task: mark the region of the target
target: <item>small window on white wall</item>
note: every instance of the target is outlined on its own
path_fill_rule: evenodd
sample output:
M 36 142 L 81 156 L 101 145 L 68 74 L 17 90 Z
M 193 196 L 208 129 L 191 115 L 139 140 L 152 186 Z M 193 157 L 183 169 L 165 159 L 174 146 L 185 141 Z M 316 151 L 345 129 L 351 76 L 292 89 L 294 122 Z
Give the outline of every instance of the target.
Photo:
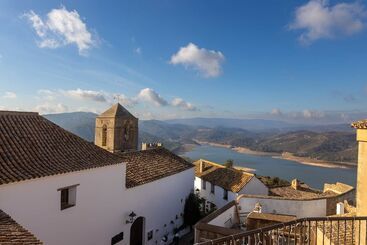
M 59 188 L 58 190 L 60 193 L 60 209 L 63 210 L 72 207 L 76 205 L 76 189 L 78 185 L 71 185 L 73 186 L 62 187 L 64 188 Z
M 205 190 L 206 190 L 206 181 L 204 179 L 202 182 L 202 189 Z
M 224 189 L 223 190 L 223 198 L 224 200 L 228 200 L 228 191 Z
M 211 185 L 211 193 L 215 194 L 215 186 L 212 182 Z

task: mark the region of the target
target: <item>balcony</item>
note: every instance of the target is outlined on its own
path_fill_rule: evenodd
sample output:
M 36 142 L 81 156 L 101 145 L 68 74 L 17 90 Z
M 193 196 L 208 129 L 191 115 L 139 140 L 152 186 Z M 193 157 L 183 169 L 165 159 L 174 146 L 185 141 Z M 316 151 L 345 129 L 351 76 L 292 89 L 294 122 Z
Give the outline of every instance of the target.
M 209 240 L 199 243 L 195 243 L 198 245 L 256 245 L 260 244 L 279 245 L 301 245 L 305 244 L 312 245 L 330 244 L 334 245 L 339 244 L 349 245 L 360 244 L 367 244 L 367 237 L 366 233 L 367 229 L 367 217 L 354 217 L 316 217 L 297 219 L 289 222 L 273 225 L 266 227 L 225 236 L 217 239 Z

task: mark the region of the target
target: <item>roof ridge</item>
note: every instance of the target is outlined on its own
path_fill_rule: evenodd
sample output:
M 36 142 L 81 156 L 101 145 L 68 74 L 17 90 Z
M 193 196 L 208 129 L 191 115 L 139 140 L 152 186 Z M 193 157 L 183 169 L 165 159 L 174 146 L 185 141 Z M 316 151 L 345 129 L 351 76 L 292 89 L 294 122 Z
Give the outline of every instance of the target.
M 0 110 L 0 115 L 21 115 L 23 116 L 27 115 L 32 116 L 38 116 L 39 114 L 38 112 L 34 112 L 22 111 L 14 111 Z
M 214 166 L 225 169 L 229 169 L 229 170 L 237 172 L 242 172 L 240 173 L 248 175 L 252 176 L 256 176 L 252 173 L 248 172 L 247 171 L 238 169 L 234 167 L 230 168 L 227 167 L 221 164 L 217 163 L 204 159 L 200 159 L 197 161 L 203 161 Z

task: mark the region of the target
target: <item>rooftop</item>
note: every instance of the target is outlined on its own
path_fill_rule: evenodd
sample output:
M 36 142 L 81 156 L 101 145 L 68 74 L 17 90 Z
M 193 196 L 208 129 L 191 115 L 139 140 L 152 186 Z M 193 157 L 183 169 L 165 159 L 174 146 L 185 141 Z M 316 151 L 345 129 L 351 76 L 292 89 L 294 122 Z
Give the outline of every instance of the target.
M 358 121 L 352 123 L 351 125 L 353 128 L 360 129 L 367 129 L 367 119 L 362 120 Z
M 271 221 L 283 223 L 291 221 L 296 219 L 296 217 L 291 215 L 272 214 L 268 213 L 263 213 L 251 212 L 247 217 L 247 218 L 259 220 Z
M 24 112 L 0 111 L 0 185 L 25 180 L 60 174 L 94 168 L 121 163 L 121 158 L 98 147 L 65 130 L 36 113 Z
M 11 217 L 1 210 L 0 211 L 0 244 L 12 244 L 33 245 L 38 245 L 43 244 L 36 237 L 24 228 L 11 218 Z
M 195 176 L 221 187 L 226 190 L 231 191 L 235 193 L 239 192 L 254 176 L 254 174 L 250 173 L 234 168 L 228 168 L 222 165 L 206 160 L 201 159 L 193 163 L 195 166 Z M 200 165 L 201 163 L 204 171 L 200 171 Z
M 141 185 L 166 177 L 170 176 L 194 167 L 193 165 L 182 158 L 171 152 L 163 147 L 156 147 L 158 148 L 144 150 L 140 151 L 121 153 L 115 153 L 125 162 L 127 162 L 126 185 L 127 188 L 130 188 Z
M 326 198 L 338 195 L 354 190 L 354 187 L 343 183 L 337 182 L 335 184 L 331 184 L 325 183 L 324 186 L 324 191 L 320 190 L 309 187 L 307 184 L 300 182 L 299 186 L 295 189 L 292 185 L 282 186 L 283 187 L 270 188 L 269 193 L 270 196 L 286 198 L 287 199 L 302 200 L 322 198 Z

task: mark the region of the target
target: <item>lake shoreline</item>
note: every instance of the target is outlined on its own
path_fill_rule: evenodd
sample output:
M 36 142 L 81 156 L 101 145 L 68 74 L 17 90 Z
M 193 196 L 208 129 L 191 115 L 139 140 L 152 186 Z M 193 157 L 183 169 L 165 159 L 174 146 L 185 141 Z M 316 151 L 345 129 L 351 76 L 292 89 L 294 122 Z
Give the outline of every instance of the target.
M 279 153 L 267 152 L 255 151 L 245 147 L 235 147 L 231 145 L 209 142 L 201 141 L 193 139 L 195 142 L 201 145 L 207 145 L 219 147 L 227 148 L 239 153 L 244 154 L 254 155 L 261 156 L 266 156 L 296 162 L 300 164 L 319 167 L 325 168 L 329 168 L 350 169 L 356 167 L 357 165 L 356 163 L 348 162 L 336 162 L 319 160 L 306 157 L 301 157 L 295 156 L 291 153 L 285 153 L 281 154 Z

